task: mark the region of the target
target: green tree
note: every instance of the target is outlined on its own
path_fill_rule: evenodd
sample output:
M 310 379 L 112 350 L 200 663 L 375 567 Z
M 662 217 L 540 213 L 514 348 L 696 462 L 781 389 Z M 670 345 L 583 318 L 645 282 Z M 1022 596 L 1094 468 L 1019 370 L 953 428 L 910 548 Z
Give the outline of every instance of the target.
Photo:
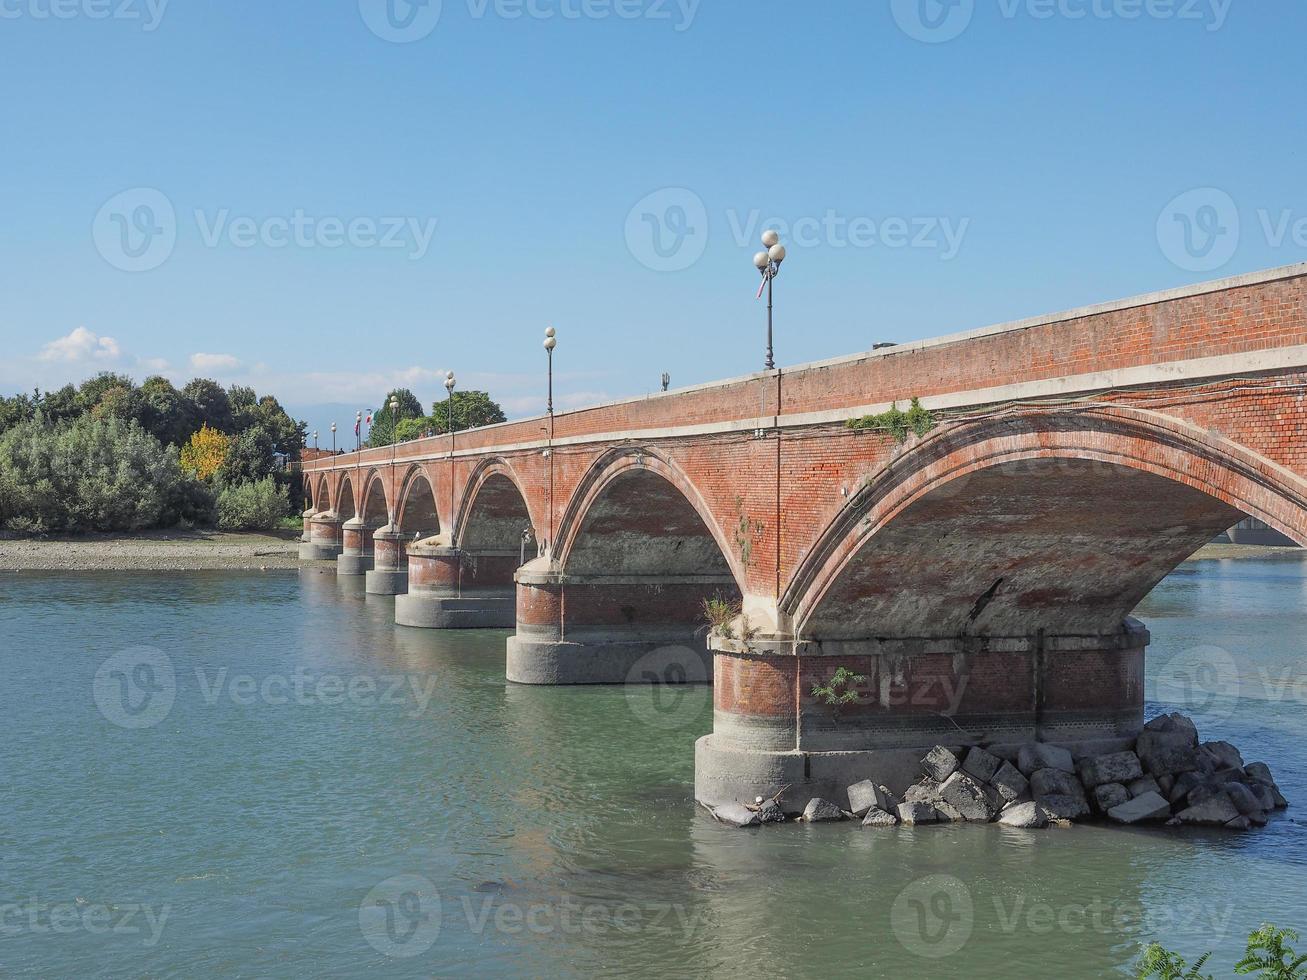
M 454 424 L 457 431 L 504 422 L 506 417 L 500 405 L 491 400 L 487 392 L 478 390 L 461 391 L 455 390 L 452 399 Z M 449 429 L 450 399 L 442 399 L 434 402 L 431 419 L 437 433 L 447 433 Z
M 231 486 L 258 481 L 271 475 L 276 467 L 272 437 L 261 426 L 253 426 L 231 438 L 224 462 L 219 472 L 220 478 L 225 485 Z
M 373 421 L 369 435 L 369 445 L 375 447 L 391 445 L 395 440 L 395 421 L 391 415 L 389 405 L 392 397 L 398 400 L 400 420 L 407 418 L 417 419 L 424 415 L 421 404 L 414 394 L 408 388 L 400 388 L 387 393 L 380 409 L 373 414 Z
M 182 389 L 182 393 L 191 403 L 194 409 L 196 425 L 206 424 L 212 428 L 228 433 L 232 430 L 232 417 L 231 406 L 227 392 L 213 380 L 197 378 L 191 381 Z
M 70 383 L 53 392 L 47 392 L 39 397 L 39 408 L 44 418 L 51 422 L 57 422 L 71 419 L 77 417 L 82 411 L 79 406 L 77 389 Z
M 35 414 L 39 401 L 39 391 L 30 396 L 26 394 L 19 394 L 9 398 L 0 397 L 0 435 L 17 425 L 32 418 Z
M 256 481 L 225 487 L 218 496 L 216 509 L 218 526 L 225 530 L 269 530 L 277 528 L 291 512 L 286 488 L 278 486 L 271 477 Z
M 254 425 L 259 424 L 258 407 L 258 399 L 255 389 L 246 386 L 232 385 L 227 391 L 229 406 L 232 418 L 231 429 L 233 434 L 239 433 Z
M 105 393 L 112 389 L 119 388 L 130 392 L 136 388 L 131 377 L 110 372 L 101 372 L 84 382 L 77 391 L 77 402 L 79 413 L 91 412 L 98 406 Z
M 142 426 L 164 445 L 182 446 L 201 425 L 192 402 L 178 391 L 167 378 L 159 376 L 152 376 L 144 381 L 139 390 L 139 403 L 138 418 Z
M 395 430 L 396 441 L 405 442 L 424 437 L 435 431 L 433 421 L 430 417 L 423 416 L 418 418 L 401 418 Z

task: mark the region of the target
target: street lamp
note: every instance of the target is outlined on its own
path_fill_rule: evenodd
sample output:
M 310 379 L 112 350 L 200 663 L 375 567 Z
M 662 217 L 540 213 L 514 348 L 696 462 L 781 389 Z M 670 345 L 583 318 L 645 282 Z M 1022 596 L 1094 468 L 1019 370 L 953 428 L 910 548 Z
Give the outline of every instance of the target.
M 398 514 L 398 493 L 399 489 L 395 484 L 398 416 L 400 406 L 397 397 L 392 394 L 389 404 L 392 428 L 392 471 L 391 475 L 392 497 L 396 503 L 396 509 L 392 517 L 392 523 L 396 523 Z
M 331 425 L 330 430 L 332 434 L 333 446 L 332 452 L 334 456 L 336 453 L 336 440 L 337 426 L 334 421 Z
M 314 447 L 315 451 L 318 451 L 318 446 L 319 434 L 318 430 L 313 431 Z
M 554 465 L 552 447 L 554 432 L 554 412 L 552 392 L 552 356 L 557 343 L 555 327 L 550 326 L 545 329 L 544 347 L 547 353 L 547 374 L 548 378 L 547 397 L 547 413 L 549 418 L 548 433 L 549 483 L 548 489 L 549 535 L 547 546 L 552 551 L 554 524 Z
M 448 394 L 447 407 L 447 421 L 450 437 L 450 509 L 449 513 L 450 521 L 450 547 L 454 547 L 454 529 L 455 483 L 454 464 L 455 430 L 452 397 L 456 384 L 454 372 L 448 370 L 444 384 Z M 460 573 L 460 591 L 461 589 L 461 571 Z
M 773 341 L 773 283 L 787 254 L 785 246 L 780 244 L 778 232 L 769 229 L 762 234 L 762 243 L 767 250 L 756 253 L 753 262 L 763 278 L 763 283 L 758 292 L 760 298 L 765 287 L 768 300 L 767 311 L 767 349 L 765 366 L 767 370 L 774 370 Z
M 355 428 L 356 436 L 356 453 L 361 453 L 361 431 L 363 416 L 363 412 L 359 411 L 356 414 L 356 424 Z

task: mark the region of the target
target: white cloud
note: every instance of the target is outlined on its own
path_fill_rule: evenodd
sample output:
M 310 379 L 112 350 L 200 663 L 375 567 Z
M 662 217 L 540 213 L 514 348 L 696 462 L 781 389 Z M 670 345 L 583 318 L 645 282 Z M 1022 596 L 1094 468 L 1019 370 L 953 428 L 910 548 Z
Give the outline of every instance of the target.
M 39 360 L 47 362 L 65 362 L 72 363 L 89 360 L 102 361 L 111 361 L 117 359 L 121 353 L 117 340 L 111 337 L 97 335 L 83 326 L 79 326 L 67 335 L 45 344 L 38 356 Z
M 200 372 L 229 371 L 238 369 L 241 365 L 240 360 L 233 355 L 218 353 L 195 353 L 190 356 L 190 364 L 193 369 Z

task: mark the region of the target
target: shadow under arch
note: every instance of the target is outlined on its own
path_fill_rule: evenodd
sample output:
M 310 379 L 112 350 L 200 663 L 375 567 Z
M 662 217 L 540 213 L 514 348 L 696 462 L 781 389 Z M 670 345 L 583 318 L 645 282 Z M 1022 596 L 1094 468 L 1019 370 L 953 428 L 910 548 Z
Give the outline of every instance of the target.
M 361 520 L 369 527 L 379 527 L 389 522 L 389 508 L 385 492 L 385 484 L 379 470 L 371 469 L 363 479 L 362 505 L 360 511 Z
M 319 477 L 317 493 L 314 496 L 315 506 L 319 512 L 331 511 L 332 503 L 330 489 L 330 484 L 327 475 L 324 474 Z
M 456 546 L 462 553 L 462 582 L 469 587 L 511 590 L 515 571 L 526 560 L 535 557 L 537 535 L 527 499 L 518 476 L 509 463 L 501 457 L 490 457 L 480 462 L 468 480 L 455 523 Z
M 340 479 L 337 490 L 337 499 L 335 509 L 342 521 L 349 521 L 355 516 L 356 506 L 352 474 L 346 473 Z
M 412 464 L 405 473 L 398 494 L 396 522 L 401 532 L 423 538 L 440 533 L 441 527 L 433 486 L 425 470 L 419 464 Z

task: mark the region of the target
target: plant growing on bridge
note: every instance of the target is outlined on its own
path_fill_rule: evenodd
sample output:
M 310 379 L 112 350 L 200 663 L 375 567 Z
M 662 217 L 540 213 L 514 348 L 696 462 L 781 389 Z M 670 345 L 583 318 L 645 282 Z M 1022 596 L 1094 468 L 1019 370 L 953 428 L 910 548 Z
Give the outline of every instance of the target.
M 856 685 L 863 683 L 867 680 L 866 676 L 854 673 L 844 666 L 839 666 L 825 685 L 814 683 L 811 689 L 811 695 L 832 708 L 834 717 L 838 720 L 844 706 L 856 702 L 859 695 L 855 689 Z
M 890 409 L 881 413 L 848 420 L 847 427 L 856 431 L 883 431 L 888 433 L 900 444 L 905 442 L 910 431 L 920 437 L 932 430 L 936 424 L 932 414 L 920 404 L 919 398 L 913 397 L 908 412 L 900 411 L 896 402 L 892 404 Z
M 704 599 L 702 603 L 703 614 L 711 635 L 729 639 L 735 639 L 734 626 L 734 620 L 741 614 L 742 604 L 727 601 L 720 596 L 716 596 L 712 598 Z

